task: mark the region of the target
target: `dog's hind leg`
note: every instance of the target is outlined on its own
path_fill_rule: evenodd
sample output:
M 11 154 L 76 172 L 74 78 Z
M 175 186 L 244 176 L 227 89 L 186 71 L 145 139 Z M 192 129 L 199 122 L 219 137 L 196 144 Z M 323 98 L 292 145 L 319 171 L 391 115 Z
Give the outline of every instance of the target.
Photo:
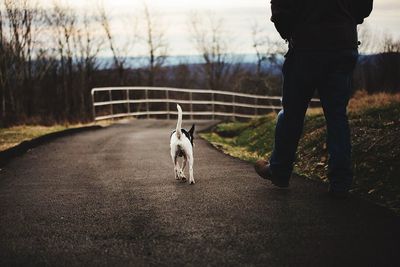
M 175 177 L 178 181 L 179 180 L 182 178 L 181 171 L 179 164 L 177 159 L 175 159 Z
M 185 168 L 187 164 L 187 157 L 185 156 L 184 155 L 182 164 L 181 173 L 182 177 L 180 177 L 184 180 L 186 180 L 186 178 L 184 172 Z
M 194 164 L 193 156 L 189 157 L 188 156 L 189 166 L 189 183 L 191 184 L 195 184 L 195 181 L 193 175 L 193 162 Z
M 175 178 L 176 180 L 180 180 L 181 179 L 180 172 L 180 167 L 178 162 L 177 155 L 174 155 L 176 154 L 171 152 L 171 155 L 174 166 L 174 170 Z
M 174 167 L 175 177 L 176 180 L 181 180 L 181 178 L 183 182 L 186 182 L 186 178 L 183 172 L 183 169 L 181 169 L 178 161 L 178 157 L 176 156 L 175 155 L 173 159 L 174 163 Z

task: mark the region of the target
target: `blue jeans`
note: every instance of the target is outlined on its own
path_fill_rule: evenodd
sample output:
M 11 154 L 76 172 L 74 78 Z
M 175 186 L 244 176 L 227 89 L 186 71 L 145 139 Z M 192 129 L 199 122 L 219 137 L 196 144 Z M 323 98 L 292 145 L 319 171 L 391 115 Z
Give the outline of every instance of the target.
M 351 164 L 351 146 L 350 133 L 347 115 L 347 106 L 351 92 L 351 83 L 352 75 L 358 56 L 358 50 L 318 51 L 292 51 L 287 54 L 283 68 L 283 94 L 282 101 L 283 109 L 279 112 L 275 132 L 275 140 L 273 152 L 270 159 L 271 173 L 279 179 L 288 181 L 292 172 L 298 143 L 303 130 L 304 118 L 309 103 L 316 89 L 318 91 L 327 125 L 327 146 L 329 155 L 328 168 L 328 175 L 330 182 L 330 191 L 346 191 L 350 188 L 353 176 Z

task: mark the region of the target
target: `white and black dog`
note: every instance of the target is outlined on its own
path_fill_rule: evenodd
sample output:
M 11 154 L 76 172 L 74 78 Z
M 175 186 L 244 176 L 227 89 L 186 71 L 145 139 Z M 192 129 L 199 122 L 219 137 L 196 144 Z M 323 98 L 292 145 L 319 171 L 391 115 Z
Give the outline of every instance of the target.
M 181 105 L 177 105 L 178 113 L 178 119 L 176 129 L 172 133 L 170 139 L 170 151 L 171 155 L 174 165 L 175 178 L 178 180 L 186 181 L 186 178 L 184 174 L 184 170 L 187 164 L 189 164 L 189 183 L 194 185 L 195 181 L 193 175 L 193 164 L 194 160 L 193 155 L 193 136 L 195 127 L 194 123 L 189 131 L 182 129 L 182 110 L 180 106 Z M 183 157 L 182 168 L 180 168 L 178 161 L 178 157 Z

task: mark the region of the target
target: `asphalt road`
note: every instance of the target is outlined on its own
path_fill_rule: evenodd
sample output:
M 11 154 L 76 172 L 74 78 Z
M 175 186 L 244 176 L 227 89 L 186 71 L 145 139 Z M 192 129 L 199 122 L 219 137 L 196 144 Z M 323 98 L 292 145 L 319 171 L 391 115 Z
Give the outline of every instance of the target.
M 326 193 L 326 185 L 294 177 L 289 190 L 279 190 L 255 175 L 252 165 L 222 154 L 215 150 L 202 140 L 196 138 L 194 172 L 196 185 L 180 183 L 174 179 L 173 168 L 169 153 L 169 135 L 176 122 L 158 121 L 134 121 L 102 129 L 60 138 L 31 150 L 23 156 L 14 159 L 0 171 L 0 265 L 93 265 L 128 265 L 132 266 L 153 265 L 162 266 L 203 265 L 323 266 L 400 266 L 400 219 L 384 209 L 355 198 L 343 201 L 330 199 Z

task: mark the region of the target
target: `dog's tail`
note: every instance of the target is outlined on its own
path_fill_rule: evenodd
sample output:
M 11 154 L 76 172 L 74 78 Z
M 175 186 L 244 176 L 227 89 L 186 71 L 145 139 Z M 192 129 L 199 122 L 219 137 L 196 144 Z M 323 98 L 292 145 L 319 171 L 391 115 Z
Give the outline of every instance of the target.
M 176 129 L 176 134 L 178 139 L 180 139 L 182 135 L 181 129 L 182 127 L 182 110 L 179 104 L 177 104 L 178 115 L 178 119 Z

